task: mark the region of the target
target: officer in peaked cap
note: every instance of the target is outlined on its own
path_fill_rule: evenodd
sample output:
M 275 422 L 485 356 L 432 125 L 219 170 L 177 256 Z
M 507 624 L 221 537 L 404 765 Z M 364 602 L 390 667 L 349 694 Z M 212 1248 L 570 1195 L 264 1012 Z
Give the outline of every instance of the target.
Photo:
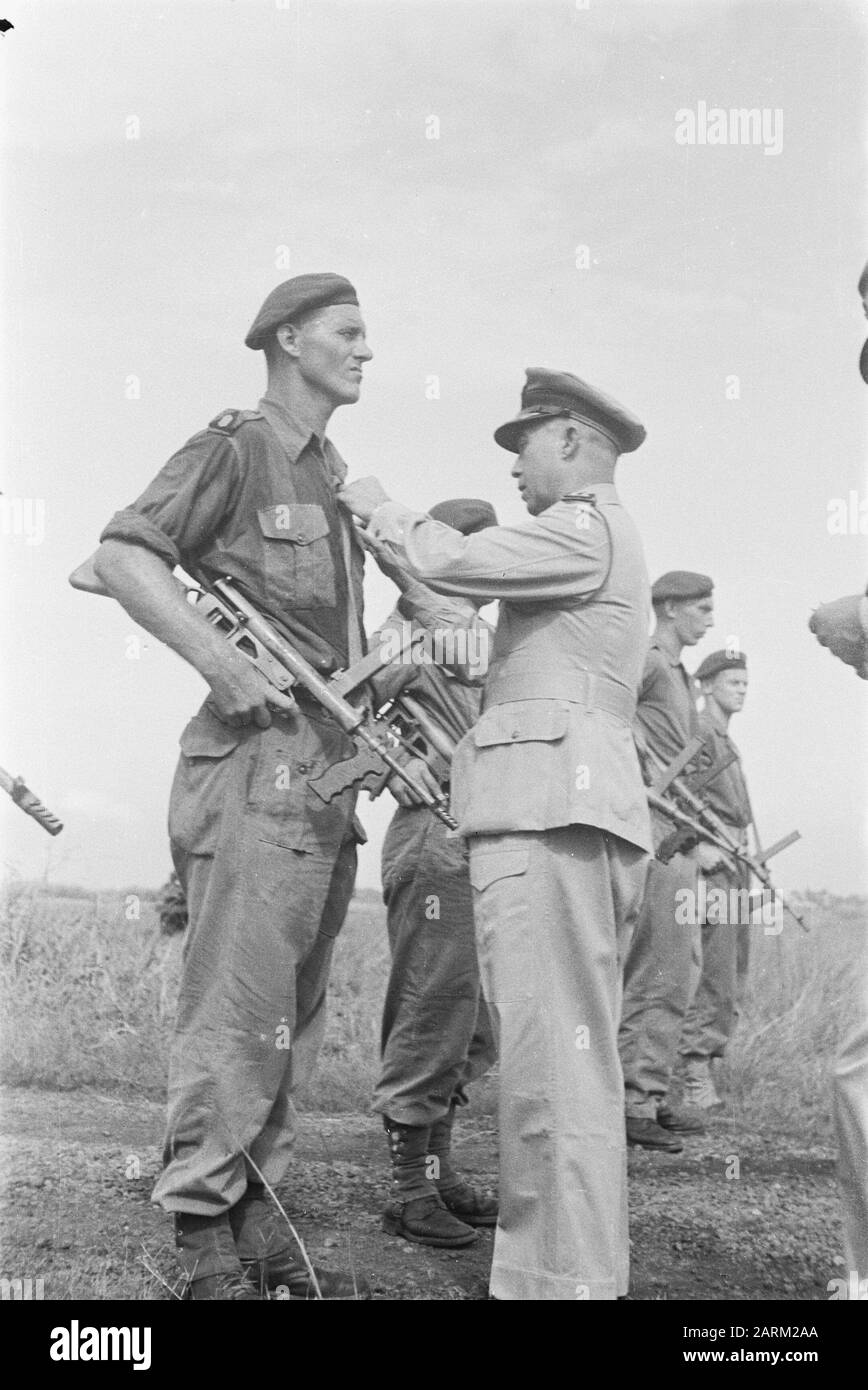
M 540 368 L 527 368 L 526 383 L 521 394 L 521 408 L 517 415 L 494 431 L 495 441 L 506 450 L 517 453 L 522 433 L 530 423 L 560 416 L 588 424 L 612 441 L 619 454 L 635 451 L 646 439 L 646 429 L 633 414 L 602 392 L 570 373 L 552 371 Z
M 177 451 L 136 502 L 116 513 L 104 530 L 95 568 L 103 584 L 130 612 L 189 661 L 211 686 L 211 694 L 184 731 L 168 815 L 173 857 L 189 905 L 189 930 L 170 1057 L 169 1109 L 163 1167 L 153 1199 L 174 1217 L 176 1242 L 192 1300 L 263 1299 L 263 1289 L 286 1288 L 291 1298 L 351 1299 L 365 1295 L 364 1280 L 321 1269 L 314 1283 L 273 1215 L 262 1181 L 276 1185 L 287 1171 L 295 1128 L 294 1091 L 316 1059 L 333 945 L 352 895 L 357 844 L 365 835 L 354 815 L 356 792 L 349 787 L 326 806 L 308 791 L 305 774 L 347 758 L 353 746 L 304 701 L 275 692 L 196 609 L 180 601 L 170 570 L 177 564 L 208 579 L 229 576 L 317 670 L 326 675 L 357 660 L 366 649 L 362 616 L 363 551 L 334 493 L 347 468 L 325 433 L 334 409 L 359 399 L 363 365 L 372 357 L 354 288 L 343 276 L 328 273 L 296 276 L 280 285 L 266 298 L 245 339 L 248 346 L 265 352 L 268 383 L 256 410 L 225 410 Z M 274 770 L 293 768 L 289 787 Z
M 459 744 L 453 760 L 452 805 L 469 848 L 474 915 L 484 992 L 500 1033 L 500 1216 L 495 1241 L 490 1293 L 502 1300 L 614 1299 L 628 1290 L 626 1157 L 622 1078 L 618 1055 L 619 962 L 641 902 L 650 838 L 648 807 L 631 726 L 647 643 L 649 589 L 640 539 L 613 483 L 618 456 L 639 446 L 646 431 L 621 405 L 570 373 L 531 369 L 517 415 L 496 430 L 495 441 L 516 456 L 511 470 L 531 517 L 516 526 L 492 526 L 465 536 L 388 498 L 375 480 L 361 480 L 345 489 L 343 499 L 389 553 L 437 592 L 501 602 L 480 720 Z

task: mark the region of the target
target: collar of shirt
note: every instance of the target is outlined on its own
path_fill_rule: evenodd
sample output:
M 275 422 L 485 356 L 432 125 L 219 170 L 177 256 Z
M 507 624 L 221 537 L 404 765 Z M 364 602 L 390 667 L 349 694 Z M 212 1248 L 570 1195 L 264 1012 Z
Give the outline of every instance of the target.
M 289 411 L 284 404 L 272 396 L 267 394 L 259 400 L 258 408 L 279 439 L 292 461 L 296 462 L 309 444 L 313 443 L 322 452 L 325 436 L 321 439 L 313 428 Z
M 258 408 L 272 429 L 293 463 L 297 463 L 307 446 L 313 446 L 333 480 L 343 482 L 347 473 L 347 465 L 327 435 L 320 437 L 313 428 L 292 414 L 283 402 L 267 393 L 259 401 Z
M 579 494 L 593 497 L 595 501 L 608 502 L 619 502 L 620 500 L 614 483 L 594 483 L 582 488 L 578 488 L 568 494 L 566 498 L 560 498 L 558 502 L 551 505 L 554 506 L 565 505 L 570 506 L 580 505 L 576 500 Z
M 670 666 L 680 668 L 692 686 L 693 678 L 688 676 L 681 660 L 680 656 L 674 656 L 668 648 L 662 644 L 655 635 L 650 639 L 649 650 L 658 650 Z

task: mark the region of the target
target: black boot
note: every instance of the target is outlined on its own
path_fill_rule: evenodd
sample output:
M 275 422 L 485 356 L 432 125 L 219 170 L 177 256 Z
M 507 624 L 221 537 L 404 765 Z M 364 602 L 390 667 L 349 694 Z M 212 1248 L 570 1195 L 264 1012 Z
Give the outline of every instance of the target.
M 181 1264 L 188 1280 L 184 1298 L 195 1301 L 230 1300 L 235 1301 L 261 1301 L 265 1298 L 251 1287 L 240 1260 L 227 1213 L 209 1217 L 185 1213 L 176 1213 L 174 1219 L 176 1244 Z
M 384 1124 L 389 1142 L 395 1196 L 383 1213 L 383 1228 L 388 1234 L 398 1236 L 415 1243 L 439 1247 L 454 1248 L 466 1246 L 476 1240 L 476 1232 L 448 1210 L 439 1194 L 437 1185 L 427 1174 L 429 1151 L 429 1127 L 402 1125 L 384 1115 Z
M 360 1276 L 331 1271 L 312 1265 L 315 1281 L 300 1254 L 295 1237 L 274 1203 L 269 1199 L 265 1187 L 257 1183 L 248 1183 L 247 1191 L 228 1215 L 243 1271 L 250 1284 L 262 1291 L 283 1292 L 292 1300 L 311 1300 L 354 1301 L 371 1299 L 370 1287 Z
M 447 1209 L 470 1227 L 490 1227 L 496 1225 L 498 1217 L 498 1204 L 496 1199 L 481 1192 L 463 1179 L 453 1168 L 451 1162 L 451 1144 L 456 1105 L 453 1100 L 446 1115 L 431 1127 L 428 1144 L 428 1155 L 435 1160 L 434 1168 L 435 1180 L 441 1198 Z

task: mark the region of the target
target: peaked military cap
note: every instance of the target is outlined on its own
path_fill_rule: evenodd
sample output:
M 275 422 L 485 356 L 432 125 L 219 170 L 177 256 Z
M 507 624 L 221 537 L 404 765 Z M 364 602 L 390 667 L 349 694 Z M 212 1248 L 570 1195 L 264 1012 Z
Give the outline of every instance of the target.
M 348 280 L 334 273 L 313 273 L 294 277 L 277 286 L 266 298 L 245 338 L 246 345 L 252 349 L 263 349 L 269 336 L 279 326 L 315 309 L 342 304 L 359 305 L 356 290 Z
M 469 535 L 497 524 L 497 517 L 494 509 L 488 501 L 472 498 L 460 498 L 441 502 L 430 508 L 428 514 L 431 518 L 449 526 L 465 535 Z
M 651 591 L 653 603 L 661 602 L 667 599 L 681 601 L 696 600 L 710 596 L 713 591 L 713 580 L 704 574 L 686 571 L 673 571 L 664 573 L 654 584 Z
M 495 431 L 494 438 L 500 446 L 512 452 L 518 452 L 518 438 L 526 423 L 548 417 L 566 416 L 590 425 L 611 439 L 620 453 L 630 452 L 638 448 L 646 437 L 645 428 L 636 417 L 617 402 L 572 374 L 529 367 L 526 371 L 526 382 L 521 395 L 521 408 L 518 414 Z
M 711 679 L 722 671 L 729 669 L 746 669 L 747 663 L 745 652 L 721 650 L 707 655 L 694 674 L 696 679 L 702 681 Z

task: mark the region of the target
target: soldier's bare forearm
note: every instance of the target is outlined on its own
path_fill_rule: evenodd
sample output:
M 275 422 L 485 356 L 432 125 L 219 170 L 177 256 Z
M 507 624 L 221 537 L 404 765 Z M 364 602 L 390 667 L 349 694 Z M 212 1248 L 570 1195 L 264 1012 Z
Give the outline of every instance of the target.
M 94 558 L 94 568 L 102 584 L 135 621 L 188 662 L 209 682 L 239 659 L 230 652 L 224 639 L 186 599 L 185 590 L 162 559 L 145 547 L 108 539 L 101 545 Z

